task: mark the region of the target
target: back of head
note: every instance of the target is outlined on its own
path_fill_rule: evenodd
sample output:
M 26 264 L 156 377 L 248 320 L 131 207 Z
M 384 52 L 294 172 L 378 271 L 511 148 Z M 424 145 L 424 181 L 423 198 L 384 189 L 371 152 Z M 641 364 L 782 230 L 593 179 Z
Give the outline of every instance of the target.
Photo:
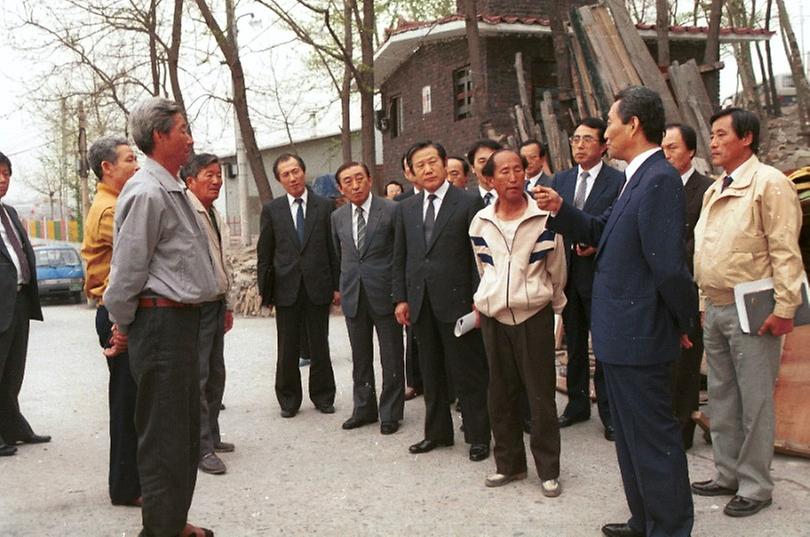
M 129 143 L 125 138 L 118 136 L 105 136 L 96 140 L 89 148 L 87 154 L 88 165 L 92 170 L 99 180 L 103 180 L 103 172 L 102 163 L 106 161 L 112 164 L 116 164 L 118 156 L 117 147 L 124 145 L 129 145 Z

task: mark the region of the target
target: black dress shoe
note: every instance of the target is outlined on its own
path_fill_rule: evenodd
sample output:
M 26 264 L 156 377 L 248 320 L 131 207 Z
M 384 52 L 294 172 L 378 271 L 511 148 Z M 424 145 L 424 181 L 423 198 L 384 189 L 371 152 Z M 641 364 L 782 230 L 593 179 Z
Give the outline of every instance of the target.
M 14 455 L 17 451 L 17 447 L 11 446 L 4 444 L 0 444 L 0 456 L 10 456 Z
M 713 480 L 706 480 L 708 481 L 693 482 L 691 485 L 691 489 L 694 494 L 702 496 L 719 496 L 728 495 L 733 496 L 736 494 L 736 490 L 726 487 L 720 485 Z
M 352 416 L 342 424 L 342 429 L 347 430 L 355 429 L 368 424 L 374 423 L 378 420 L 376 417 L 372 419 L 365 419 L 359 418 Z
M 42 435 L 32 434 L 31 436 L 21 439 L 21 443 L 26 444 L 34 444 L 47 443 L 51 441 L 51 436 L 47 435 Z
M 590 417 L 571 417 L 564 414 L 558 417 L 559 428 L 563 428 L 568 427 L 576 423 L 581 422 L 587 421 Z
M 604 525 L 601 529 L 603 534 L 608 537 L 645 537 L 645 533 L 641 531 L 638 531 L 632 528 L 626 523 L 613 523 Z
M 399 422 L 395 421 L 391 422 L 382 422 L 380 426 L 380 430 L 381 434 L 386 435 L 394 434 L 398 431 L 399 427 Z
M 487 459 L 490 453 L 490 448 L 488 444 L 472 444 L 469 451 L 469 459 L 474 462 L 481 461 Z
M 769 506 L 773 503 L 771 498 L 764 500 L 756 500 L 735 495 L 724 508 L 724 513 L 729 516 L 736 517 L 743 517 L 750 516 L 755 514 L 764 508 Z
M 612 442 L 615 441 L 615 430 L 613 426 L 611 425 L 607 425 L 606 427 L 605 425 L 604 435 L 605 439 Z
M 320 411 L 321 413 L 326 414 L 333 414 L 335 413 L 335 409 L 334 405 L 330 404 L 323 404 L 321 405 L 316 405 L 316 409 Z
M 449 447 L 453 445 L 453 441 L 437 441 L 426 439 L 423 440 L 409 447 L 409 452 L 413 454 L 417 454 L 426 453 L 438 447 Z
M 284 418 L 290 418 L 294 417 L 297 413 L 297 410 L 293 409 L 282 409 L 281 412 L 281 416 Z

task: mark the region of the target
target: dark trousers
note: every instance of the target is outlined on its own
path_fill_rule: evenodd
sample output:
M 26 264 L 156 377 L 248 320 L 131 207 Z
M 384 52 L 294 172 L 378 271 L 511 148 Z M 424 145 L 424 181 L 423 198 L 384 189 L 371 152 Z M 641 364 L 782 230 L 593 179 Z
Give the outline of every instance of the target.
M 222 300 L 202 304 L 200 314 L 199 351 L 200 383 L 200 455 L 203 456 L 214 452 L 214 446 L 221 441 L 218 420 L 225 387 L 224 336 L 225 304 Z
M 25 371 L 29 330 L 29 299 L 25 290 L 16 293 L 16 297 L 12 322 L 8 328 L 0 334 L 0 443 L 4 442 L 10 445 L 29 437 L 33 434 L 31 427 L 20 411 L 18 398 L 22 385 Z
M 174 537 L 184 528 L 195 488 L 200 451 L 200 411 L 198 347 L 200 308 L 139 308 L 128 332 L 128 343 L 132 373 L 137 385 L 135 425 L 138 436 L 138 465 L 143 499 L 142 516 L 143 524 L 142 537 Z
M 311 303 L 302 284 L 296 300 L 292 306 L 276 306 L 277 341 L 278 351 L 275 384 L 276 395 L 282 410 L 298 411 L 303 399 L 299 363 L 301 352 L 301 330 L 305 325 L 309 341 L 310 358 L 309 379 L 309 397 L 316 406 L 333 405 L 336 390 L 328 342 L 329 304 L 320 305 Z
M 577 290 L 575 285 L 571 284 L 566 287 L 567 303 L 563 311 L 563 319 L 566 338 L 568 358 L 566 381 L 568 396 L 568 403 L 562 414 L 574 419 L 588 419 L 591 413 L 589 347 L 589 334 L 591 314 L 591 297 L 582 295 Z M 600 418 L 605 427 L 612 425 L 610 410 L 602 365 L 597 358 L 594 376 L 594 382 L 597 399 L 597 407 Z
M 672 363 L 672 380 L 673 410 L 680 427 L 684 448 L 687 450 L 692 448 L 696 423 L 691 418 L 692 413 L 698 410 L 701 378 L 700 367 L 704 349 L 703 338 L 703 331 L 698 320 L 692 348 L 682 350 L 681 358 Z
M 498 473 L 506 475 L 513 475 L 525 472 L 527 467 L 520 410 L 524 394 L 528 395 L 531 419 L 530 447 L 539 477 L 543 480 L 559 478 L 560 466 L 560 436 L 555 398 L 556 382 L 554 339 L 554 316 L 552 307 L 548 306 L 519 325 L 507 325 L 485 316 L 481 315 L 481 330 L 489 364 L 489 375 L 488 404 L 494 442 L 493 452 Z
M 632 528 L 651 537 L 686 537 L 690 535 L 694 519 L 693 506 L 686 459 L 679 428 L 672 412 L 670 363 L 664 363 L 646 366 L 627 366 L 603 364 L 616 437 L 616 449 L 625 493 L 631 516 L 628 522 Z
M 419 345 L 419 361 L 422 374 L 426 409 L 425 428 L 425 439 L 437 441 L 453 441 L 453 425 L 450 409 L 446 370 L 451 370 L 454 380 L 456 393 L 461 403 L 466 442 L 473 444 L 488 444 L 490 440 L 490 429 L 487 408 L 487 390 L 488 376 L 486 358 L 480 331 L 474 330 L 458 338 L 454 334 L 454 322 L 440 322 L 434 315 L 428 294 L 425 293 L 420 313 L 413 326 Z
M 126 504 L 141 496 L 141 490 L 137 462 L 137 446 L 138 438 L 135 426 L 135 417 L 137 388 L 130 369 L 130 361 L 128 351 L 106 360 L 110 376 L 108 390 L 110 434 L 110 449 L 108 482 L 110 499 L 113 504 Z M 108 348 L 113 324 L 110 320 L 107 309 L 102 305 L 97 308 L 95 324 L 101 347 Z
M 410 326 L 405 329 L 406 344 L 405 365 L 407 386 L 413 388 L 419 392 L 423 392 L 423 384 L 419 365 L 418 344 L 413 330 Z
M 383 385 L 379 402 L 379 418 L 381 422 L 397 422 L 402 420 L 404 409 L 404 354 L 402 328 L 397 322 L 393 314 L 376 315 L 369 306 L 367 296 L 361 284 L 356 315 L 352 318 L 346 317 L 346 321 L 352 353 L 353 400 L 354 404 L 353 417 L 363 420 L 377 419 L 378 412 L 373 361 L 373 332 L 376 328 L 382 371 Z

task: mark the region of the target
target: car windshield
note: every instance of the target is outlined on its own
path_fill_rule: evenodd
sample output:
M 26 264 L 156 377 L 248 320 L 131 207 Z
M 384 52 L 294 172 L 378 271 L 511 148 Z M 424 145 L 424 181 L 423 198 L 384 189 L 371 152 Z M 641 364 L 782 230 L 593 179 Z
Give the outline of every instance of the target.
M 36 265 L 39 266 L 75 266 L 81 264 L 78 255 L 75 250 L 69 249 L 35 249 Z

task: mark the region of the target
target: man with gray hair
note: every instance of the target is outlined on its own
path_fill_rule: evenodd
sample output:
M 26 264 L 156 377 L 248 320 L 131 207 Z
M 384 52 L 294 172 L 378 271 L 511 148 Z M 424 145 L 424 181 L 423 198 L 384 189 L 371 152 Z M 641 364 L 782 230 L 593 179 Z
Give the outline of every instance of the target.
M 219 293 L 205 231 L 186 195 L 184 186 L 177 176 L 179 170 L 188 160 L 193 144 L 182 110 L 176 103 L 162 98 L 150 98 L 134 108 L 130 116 L 130 129 L 137 147 L 147 155 L 143 166 L 124 187 L 116 206 L 116 232 L 108 287 L 103 297 L 111 318 L 119 326 L 113 342 L 115 346 L 127 335 L 131 367 L 137 386 L 135 427 L 138 435 L 138 465 L 143 498 L 141 537 L 200 536 L 214 535 L 211 531 L 188 524 L 186 519 L 193 495 L 199 458 L 199 434 L 200 418 L 198 338 L 200 323 L 200 304 L 214 301 Z
M 140 483 L 136 459 L 137 435 L 134 424 L 136 392 L 137 388 L 131 373 L 129 358 L 123 336 L 118 338 L 119 345 L 113 345 L 113 334 L 118 332 L 118 328 L 110 321 L 108 311 L 103 301 L 103 294 L 108 284 L 113 247 L 113 235 L 115 204 L 124 185 L 139 168 L 136 156 L 125 137 L 109 136 L 98 139 L 88 150 L 88 164 L 98 178 L 97 190 L 85 221 L 83 242 L 81 252 L 86 264 L 85 295 L 97 305 L 95 325 L 110 374 L 108 391 L 110 422 L 109 494 L 112 504 L 138 506 L 142 504 Z

